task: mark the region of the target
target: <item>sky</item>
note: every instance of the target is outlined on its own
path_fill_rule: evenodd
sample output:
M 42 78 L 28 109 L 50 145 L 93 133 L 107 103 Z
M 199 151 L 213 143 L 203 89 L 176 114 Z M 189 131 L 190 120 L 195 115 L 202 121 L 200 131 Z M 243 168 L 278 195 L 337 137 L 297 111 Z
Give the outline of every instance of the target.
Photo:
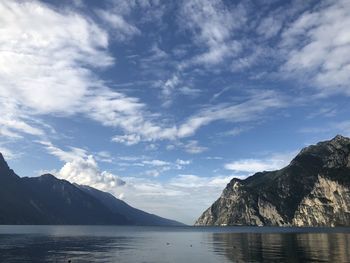
M 136 207 L 158 215 L 191 224 L 218 198 L 226 185 L 233 177 L 244 178 L 257 172 L 282 168 L 305 146 L 340 135 L 350 136 L 350 87 L 350 0 L 315 1 L 248 0 L 236 1 L 206 0 L 161 1 L 157 0 L 76 0 L 38 1 L 0 0 L 0 150 L 18 175 L 30 177 L 48 173 L 75 183 L 89 185 L 110 193 Z

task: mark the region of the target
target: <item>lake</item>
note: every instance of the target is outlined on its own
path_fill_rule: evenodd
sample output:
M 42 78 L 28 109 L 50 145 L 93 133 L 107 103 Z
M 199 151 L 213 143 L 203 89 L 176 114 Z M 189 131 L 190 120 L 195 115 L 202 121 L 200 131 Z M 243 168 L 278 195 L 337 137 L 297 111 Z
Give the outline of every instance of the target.
M 0 262 L 131 262 L 147 262 L 151 263 L 182 262 L 186 263 L 191 262 L 209 263 L 224 262 L 350 262 L 350 228 L 286 228 L 264 227 L 136 227 L 114 226 L 0 226 Z

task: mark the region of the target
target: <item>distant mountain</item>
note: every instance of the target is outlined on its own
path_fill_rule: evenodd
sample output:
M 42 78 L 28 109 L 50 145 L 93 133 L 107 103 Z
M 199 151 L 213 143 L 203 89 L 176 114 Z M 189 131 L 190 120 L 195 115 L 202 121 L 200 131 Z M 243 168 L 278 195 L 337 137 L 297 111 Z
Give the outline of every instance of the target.
M 127 220 L 133 224 L 138 225 L 150 226 L 154 225 L 161 226 L 179 226 L 180 223 L 176 221 L 163 218 L 153 214 L 150 214 L 141 210 L 132 207 L 123 201 L 118 199 L 111 194 L 106 192 L 104 192 L 88 186 L 76 185 L 79 189 L 94 197 L 102 203 L 107 208 L 114 213 L 123 215 Z
M 350 226 L 350 139 L 339 135 L 331 140 L 322 142 L 305 148 L 294 158 L 288 166 L 280 170 L 269 172 L 259 172 L 244 180 L 234 178 L 225 188 L 220 198 L 197 219 L 196 225 L 256 225 L 261 226 L 265 225 L 288 226 Z
M 22 178 L 15 174 L 13 170 L 9 168 L 1 153 L 0 154 L 0 224 L 43 224 L 84 225 L 147 225 L 168 226 L 183 225 L 181 223 L 156 216 L 131 207 L 124 202 L 107 193 L 98 190 L 91 187 L 72 184 L 65 180 L 58 179 L 51 174 L 47 174 L 37 177 L 24 177 Z

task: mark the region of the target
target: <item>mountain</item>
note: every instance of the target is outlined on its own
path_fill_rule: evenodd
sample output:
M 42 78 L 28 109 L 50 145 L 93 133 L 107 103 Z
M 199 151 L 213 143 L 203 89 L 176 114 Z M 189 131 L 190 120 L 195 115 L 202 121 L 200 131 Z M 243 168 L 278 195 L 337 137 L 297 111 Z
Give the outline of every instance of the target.
M 195 225 L 230 225 L 279 226 L 350 226 L 350 139 L 337 134 L 335 138 L 304 148 L 285 168 L 275 171 L 257 173 L 243 180 L 234 178 L 226 187 L 218 200 L 200 216 Z
M 91 187 L 72 184 L 65 180 L 58 179 L 51 174 L 47 174 L 37 177 L 19 177 L 8 165 L 0 152 L 0 224 L 36 224 L 81 225 L 163 225 L 171 226 L 183 224 L 153 215 L 152 215 L 132 207 L 114 197 L 110 194 L 100 191 Z
M 176 221 L 163 218 L 153 214 L 150 214 L 141 210 L 135 208 L 129 205 L 123 201 L 118 199 L 111 194 L 106 192 L 104 192 L 88 186 L 76 185 L 78 188 L 99 200 L 102 204 L 110 209 L 114 213 L 119 213 L 123 215 L 127 220 L 135 225 L 139 225 L 150 226 L 154 225 L 161 226 L 178 226 L 181 224 Z

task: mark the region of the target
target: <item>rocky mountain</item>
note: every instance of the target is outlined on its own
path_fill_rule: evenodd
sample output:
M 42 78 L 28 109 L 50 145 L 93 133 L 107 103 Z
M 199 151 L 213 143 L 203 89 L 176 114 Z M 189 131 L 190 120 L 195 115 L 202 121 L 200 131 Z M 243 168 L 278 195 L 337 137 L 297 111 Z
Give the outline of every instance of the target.
M 200 216 L 195 225 L 240 225 L 269 226 L 350 226 L 350 139 L 339 135 L 334 138 L 305 148 L 292 160 L 290 164 L 281 170 L 257 173 L 243 180 L 234 178 L 226 187 L 218 200 Z
M 100 191 L 91 187 L 72 184 L 65 180 L 58 179 L 51 174 L 47 174 L 37 177 L 19 177 L 8 165 L 0 152 L 0 224 L 48 224 L 71 225 L 165 225 L 182 225 L 181 223 L 154 215 L 149 214 L 145 212 L 134 208 L 119 200 L 110 194 Z

